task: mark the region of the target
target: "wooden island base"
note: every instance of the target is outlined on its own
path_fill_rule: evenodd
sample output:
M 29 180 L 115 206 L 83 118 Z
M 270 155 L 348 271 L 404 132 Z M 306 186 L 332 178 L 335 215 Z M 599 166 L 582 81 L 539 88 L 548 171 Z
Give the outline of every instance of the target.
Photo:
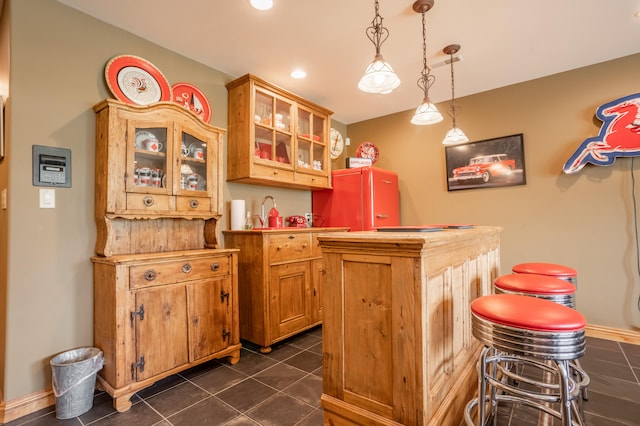
M 477 297 L 491 293 L 493 280 L 499 275 L 500 251 L 500 227 L 475 227 L 471 229 L 447 230 L 436 232 L 365 232 L 320 234 L 318 238 L 325 264 L 324 284 L 323 363 L 323 394 L 321 399 L 325 425 L 461 425 L 465 406 L 477 390 L 477 373 L 475 367 L 481 345 L 472 338 L 469 303 Z

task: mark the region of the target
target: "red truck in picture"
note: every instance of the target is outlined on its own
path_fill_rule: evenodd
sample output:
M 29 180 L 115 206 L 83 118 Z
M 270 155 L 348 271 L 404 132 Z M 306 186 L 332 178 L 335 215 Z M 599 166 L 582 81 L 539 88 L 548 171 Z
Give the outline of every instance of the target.
M 507 158 L 507 154 L 493 154 L 489 155 L 484 155 L 471 158 L 468 165 L 458 167 L 453 170 L 453 180 L 459 183 L 464 183 L 470 181 L 479 181 L 486 183 L 499 178 L 508 178 L 515 167 L 515 160 Z

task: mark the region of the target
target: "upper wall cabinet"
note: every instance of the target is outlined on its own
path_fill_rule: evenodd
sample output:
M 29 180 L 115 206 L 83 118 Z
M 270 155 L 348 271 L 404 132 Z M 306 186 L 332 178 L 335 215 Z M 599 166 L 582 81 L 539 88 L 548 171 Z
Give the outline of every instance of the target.
M 96 253 L 105 256 L 132 253 L 218 248 L 217 225 L 222 213 L 222 146 L 225 130 L 207 124 L 180 105 L 169 102 L 162 102 L 147 106 L 137 106 L 109 99 L 94 106 L 97 118 L 96 129 L 95 211 L 97 230 Z
M 331 111 L 312 103 L 252 75 L 248 74 L 227 84 L 228 94 L 228 145 L 227 180 L 248 183 L 303 189 L 329 188 L 331 167 L 329 156 L 329 132 Z

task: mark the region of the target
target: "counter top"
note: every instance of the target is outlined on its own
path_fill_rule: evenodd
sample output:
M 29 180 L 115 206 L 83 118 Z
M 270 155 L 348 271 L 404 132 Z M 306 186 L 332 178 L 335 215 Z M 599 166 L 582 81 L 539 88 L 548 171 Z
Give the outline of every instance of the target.
M 306 227 L 302 228 L 294 227 L 290 227 L 272 228 L 266 227 L 264 228 L 254 228 L 250 230 L 223 230 L 222 232 L 225 234 L 236 234 L 259 233 L 289 233 L 312 232 L 325 232 L 346 231 L 349 229 L 346 227 Z

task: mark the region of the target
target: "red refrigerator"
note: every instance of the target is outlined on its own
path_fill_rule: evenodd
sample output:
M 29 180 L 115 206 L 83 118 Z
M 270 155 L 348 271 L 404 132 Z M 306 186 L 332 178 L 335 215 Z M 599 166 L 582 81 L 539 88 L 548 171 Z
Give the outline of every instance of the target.
M 393 172 L 373 167 L 351 168 L 332 171 L 332 189 L 313 191 L 312 196 L 313 226 L 349 227 L 351 231 L 371 230 L 383 226 L 399 226 L 399 204 L 398 175 Z

